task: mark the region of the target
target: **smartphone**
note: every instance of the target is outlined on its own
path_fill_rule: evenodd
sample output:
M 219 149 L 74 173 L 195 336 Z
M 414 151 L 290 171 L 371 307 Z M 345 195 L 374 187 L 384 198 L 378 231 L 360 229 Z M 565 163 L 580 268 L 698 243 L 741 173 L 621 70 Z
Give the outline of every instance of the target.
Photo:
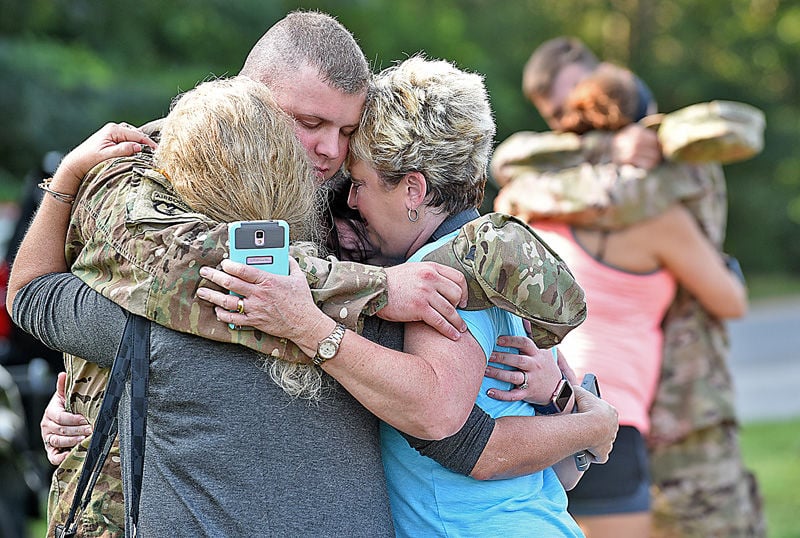
M 591 373 L 586 373 L 581 383 L 581 387 L 598 397 L 602 397 L 600 395 L 599 387 L 596 376 Z M 579 471 L 586 471 L 590 465 L 590 454 L 585 450 L 574 455 L 576 467 Z
M 228 224 L 229 246 L 229 258 L 234 261 L 255 267 L 274 274 L 289 275 L 289 225 L 283 220 L 267 220 L 265 221 L 237 221 Z M 247 328 L 229 324 L 232 329 L 240 329 Z M 233 296 L 237 294 L 230 292 Z

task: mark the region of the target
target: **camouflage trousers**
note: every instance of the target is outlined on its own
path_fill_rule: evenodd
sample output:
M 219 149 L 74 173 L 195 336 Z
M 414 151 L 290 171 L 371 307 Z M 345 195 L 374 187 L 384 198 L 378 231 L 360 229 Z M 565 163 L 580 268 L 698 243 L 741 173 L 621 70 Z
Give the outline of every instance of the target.
M 654 528 L 652 538 L 760 538 L 766 535 L 762 499 L 754 476 L 744 467 L 739 448 L 738 425 L 726 423 L 695 432 L 679 442 L 660 446 L 650 452 L 653 501 L 652 507 Z
M 124 538 L 124 529 L 125 513 L 121 475 L 119 447 L 117 439 L 112 447 L 92 492 L 91 499 L 84 511 L 78 515 L 77 538 Z M 91 436 L 75 447 L 53 474 L 48 501 L 48 537 L 54 536 L 55 525 L 64 524 L 69 513 Z

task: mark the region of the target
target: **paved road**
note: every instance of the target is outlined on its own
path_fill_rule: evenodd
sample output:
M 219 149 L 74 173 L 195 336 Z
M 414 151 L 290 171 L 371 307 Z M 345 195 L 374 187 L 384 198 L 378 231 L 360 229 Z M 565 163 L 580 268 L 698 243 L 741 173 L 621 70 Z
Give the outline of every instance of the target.
M 800 296 L 752 304 L 745 318 L 730 322 L 731 344 L 731 368 L 733 372 L 739 416 L 743 422 L 767 419 L 781 419 L 800 416 Z

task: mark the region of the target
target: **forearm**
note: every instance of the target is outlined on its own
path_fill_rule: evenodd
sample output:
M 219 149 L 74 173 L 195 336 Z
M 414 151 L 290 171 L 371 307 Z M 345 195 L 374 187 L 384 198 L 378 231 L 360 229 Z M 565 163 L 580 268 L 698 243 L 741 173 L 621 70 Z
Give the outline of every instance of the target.
M 573 133 L 538 132 L 523 131 L 514 134 L 497 146 L 492 156 L 490 167 L 491 174 L 499 186 L 503 186 L 530 172 L 542 171 L 553 166 L 575 166 L 584 160 L 581 138 Z
M 422 323 L 406 324 L 407 342 L 416 338 L 421 340 L 418 346 L 407 346 L 408 353 L 387 349 L 352 332 L 347 332 L 336 356 L 322 364 L 322 368 L 374 414 L 402 432 L 423 439 L 440 439 L 456 433 L 465 422 L 477 395 L 485 363 L 485 358 L 480 346 L 467 334 L 458 343 L 450 341 Z M 306 325 L 302 336 L 294 336 L 295 341 L 305 353 L 314 356 L 318 342 L 330 334 L 334 326 L 333 320 L 317 318 Z
M 594 446 L 603 432 L 590 413 L 567 414 L 529 417 L 509 416 L 496 419 L 495 428 L 484 451 L 473 470 L 471 476 L 479 480 L 489 480 L 509 478 L 538 472 L 563 460 L 570 460 L 575 453 Z
M 20 290 L 12 310 L 14 322 L 49 347 L 63 352 L 81 356 L 105 368 L 111 366 L 125 323 L 126 315 L 122 309 L 90 289 L 72 275 L 61 273 L 46 275 L 36 279 Z
M 71 204 L 59 199 L 52 195 L 46 194 L 19 248 L 9 280 L 6 306 L 9 312 L 12 312 L 14 300 L 20 289 L 39 276 L 51 273 L 66 272 L 68 268 L 64 253 L 64 247 L 71 210 Z M 49 188 L 57 192 L 75 196 L 81 178 L 74 177 L 67 167 L 60 167 L 55 174 Z

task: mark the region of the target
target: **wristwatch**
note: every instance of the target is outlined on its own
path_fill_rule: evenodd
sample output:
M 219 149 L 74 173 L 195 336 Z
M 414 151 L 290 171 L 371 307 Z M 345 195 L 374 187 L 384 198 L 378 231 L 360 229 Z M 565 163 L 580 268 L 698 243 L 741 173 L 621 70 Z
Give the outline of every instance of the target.
M 342 323 L 337 323 L 337 325 L 329 336 L 319 342 L 316 354 L 312 360 L 315 365 L 319 366 L 324 362 L 333 358 L 338 352 L 341 342 L 346 331 L 346 327 Z
M 562 413 L 566 408 L 573 394 L 573 389 L 570 383 L 562 374 L 562 378 L 559 382 L 550 399 L 550 401 L 547 405 L 532 404 L 537 415 L 541 414 L 546 415 L 550 415 Z

